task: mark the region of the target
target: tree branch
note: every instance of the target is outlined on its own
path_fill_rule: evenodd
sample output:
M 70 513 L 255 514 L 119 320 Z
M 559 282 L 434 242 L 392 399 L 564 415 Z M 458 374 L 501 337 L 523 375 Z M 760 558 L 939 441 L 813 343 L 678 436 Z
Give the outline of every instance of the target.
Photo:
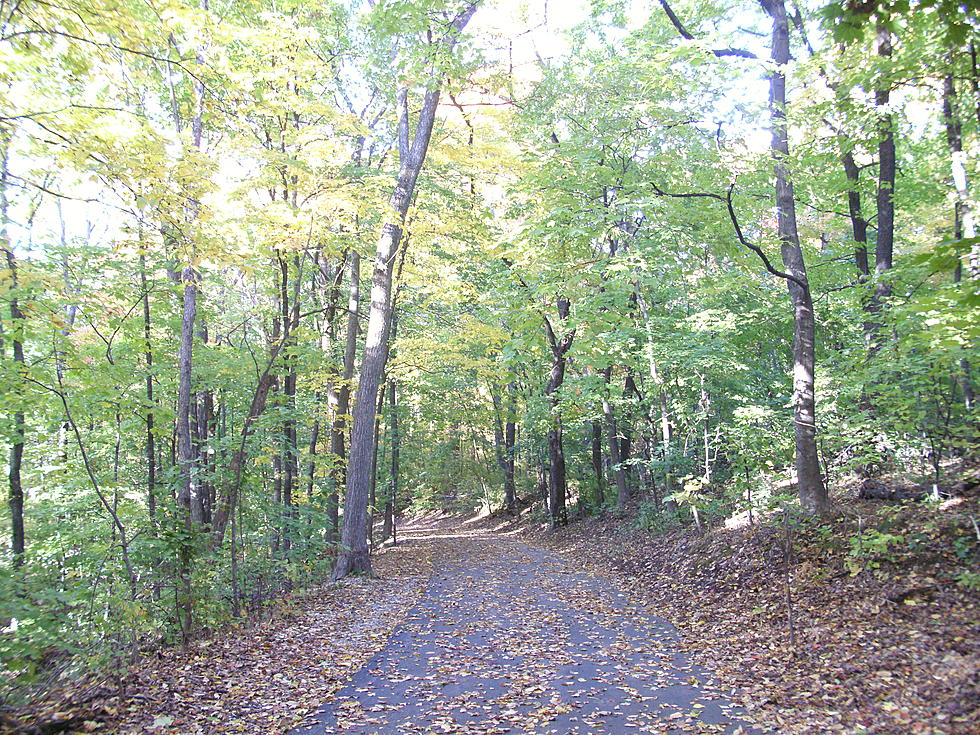
M 685 27 L 666 0 L 659 0 L 660 4 L 671 23 L 681 37 L 686 40 L 693 41 L 697 40 L 693 34 Z M 717 57 L 736 57 L 752 59 L 758 58 L 756 54 L 744 49 L 730 48 L 723 49 L 715 49 L 711 52 Z
M 733 205 L 733 194 L 735 186 L 734 180 L 729 187 L 725 196 L 710 192 L 683 192 L 677 193 L 665 191 L 651 181 L 651 185 L 657 195 L 669 198 L 703 198 L 712 199 L 724 202 L 737 238 L 742 245 L 756 254 L 759 258 L 768 272 L 777 277 L 794 283 L 804 289 L 808 288 L 806 282 L 791 274 L 779 270 L 774 267 L 761 247 L 753 243 L 746 238 L 742 229 Z

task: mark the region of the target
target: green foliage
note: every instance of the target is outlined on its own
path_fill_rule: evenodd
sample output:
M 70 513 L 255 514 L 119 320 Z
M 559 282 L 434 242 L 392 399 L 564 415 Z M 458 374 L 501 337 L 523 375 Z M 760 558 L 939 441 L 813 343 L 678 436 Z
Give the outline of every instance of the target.
M 69 674 L 184 635 L 174 600 L 186 592 L 194 608 L 193 635 L 216 630 L 237 614 L 257 614 L 277 595 L 325 579 L 338 544 L 328 510 L 342 496 L 345 456 L 330 449 L 334 424 L 349 442 L 350 420 L 336 406 L 360 376 L 342 379 L 353 255 L 360 256 L 360 318 L 370 303 L 371 255 L 399 168 L 396 96 L 404 89 L 413 121 L 431 79 L 446 80 L 430 149 L 406 225 L 407 247 L 394 262 L 397 323 L 385 376 L 398 384 L 399 458 L 397 512 L 466 512 L 501 507 L 505 458 L 514 458 L 517 493 L 543 514 L 549 431 L 560 431 L 574 513 L 602 513 L 615 507 L 620 470 L 641 527 L 658 532 L 746 512 L 784 512 L 794 528 L 812 528 L 793 505 L 792 329 L 786 289 L 735 236 L 725 192 L 743 233 L 778 265 L 764 89 L 757 69 L 713 51 L 744 46 L 766 56 L 761 37 L 733 29 L 731 3 L 690 4 L 681 10 L 694 39 L 683 39 L 659 8 L 641 18 L 619 0 L 602 1 L 554 47 L 555 60 L 500 58 L 501 39 L 475 30 L 449 53 L 432 43 L 465 1 L 243 3 L 208 9 L 193 3 L 96 2 L 84 6 L 15 5 L 0 37 L 0 140 L 5 154 L 3 243 L 19 267 L 0 271 L 3 349 L 0 355 L 0 455 L 9 456 L 24 413 L 27 552 L 18 570 L 6 546 L 0 583 L 0 663 L 18 692 L 58 671 Z M 795 28 L 787 115 L 799 229 L 817 321 L 817 425 L 820 460 L 834 491 L 847 474 L 898 472 L 944 486 L 948 467 L 975 454 L 979 425 L 968 403 L 980 360 L 977 279 L 968 266 L 979 242 L 962 234 L 964 204 L 952 180 L 942 89 L 953 78 L 969 182 L 976 182 L 977 131 L 964 33 L 974 33 L 965 4 L 923 0 L 877 4 L 868 14 L 843 6 L 798 9 L 813 55 Z M 185 265 L 196 268 L 199 288 L 192 385 L 195 415 L 214 409 L 195 441 L 194 480 L 212 518 L 195 528 L 175 499 L 182 484 L 175 439 L 178 352 L 184 288 L 174 277 Z M 864 218 L 874 226 L 880 117 L 873 93 L 887 81 L 898 148 L 894 268 L 859 275 L 847 193 L 859 194 Z M 927 545 L 931 529 L 902 532 L 886 525 L 847 541 L 852 571 Z M 391 408 L 386 400 L 379 425 L 376 518 L 393 483 Z M 570 339 L 561 387 L 545 395 L 556 363 L 552 341 Z M 207 526 L 233 499 L 234 520 L 219 543 Z M 874 31 L 880 22 L 897 37 L 891 58 L 876 53 Z M 251 415 L 265 371 L 275 379 L 265 409 Z M 738 20 L 767 36 L 769 20 L 739 7 Z M 977 555 L 971 536 L 952 542 L 964 563 Z M 146 442 L 151 419 L 155 476 L 151 502 Z M 860 168 L 856 185 L 844 175 L 844 153 Z M 25 363 L 12 360 L 12 341 L 24 344 Z M 514 425 L 515 446 L 502 446 L 506 423 Z M 282 495 L 291 457 L 292 502 Z M 283 340 L 292 307 L 300 323 Z M 285 394 L 289 372 L 296 371 L 295 395 Z M 362 322 L 354 358 L 366 349 Z M 16 295 L 25 318 L 9 313 Z M 523 26 L 514 39 L 544 31 Z M 203 140 L 193 141 L 198 111 Z

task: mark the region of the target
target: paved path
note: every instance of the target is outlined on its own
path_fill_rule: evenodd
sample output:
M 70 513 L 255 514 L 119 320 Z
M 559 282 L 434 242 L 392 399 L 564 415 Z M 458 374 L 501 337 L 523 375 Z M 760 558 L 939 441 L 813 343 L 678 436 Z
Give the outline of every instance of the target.
M 571 567 L 565 560 L 516 540 L 500 536 L 458 535 L 438 540 L 433 573 L 426 595 L 382 651 L 361 670 L 334 700 L 291 734 L 410 735 L 424 733 L 496 734 L 501 733 L 567 734 L 606 733 L 758 733 L 740 720 L 738 711 L 713 688 L 713 678 L 677 651 L 677 633 L 667 622 L 634 610 L 612 582 Z

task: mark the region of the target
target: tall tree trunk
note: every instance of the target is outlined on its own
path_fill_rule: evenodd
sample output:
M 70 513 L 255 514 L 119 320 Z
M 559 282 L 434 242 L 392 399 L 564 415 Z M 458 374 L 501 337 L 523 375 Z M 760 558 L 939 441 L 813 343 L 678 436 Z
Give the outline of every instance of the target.
M 194 457 L 190 416 L 192 389 L 192 350 L 196 312 L 196 273 L 191 265 L 182 270 L 183 295 L 181 328 L 178 358 L 177 459 L 179 467 L 180 484 L 177 497 L 184 537 L 180 543 L 179 558 L 179 575 L 178 612 L 184 645 L 189 641 L 192 628 L 192 602 L 191 581 L 192 544 L 190 537 L 194 528 L 201 524 L 200 505 L 195 499 L 197 492 L 194 477 Z
M 382 541 L 392 538 L 393 542 L 396 542 L 395 515 L 395 505 L 398 494 L 399 466 L 400 456 L 400 440 L 397 409 L 397 387 L 396 382 L 393 378 L 389 380 L 388 389 L 390 414 L 389 419 L 390 427 L 391 462 L 389 491 L 385 506 L 384 521 L 382 536 Z
M 668 398 L 665 382 L 660 374 L 654 353 L 654 329 L 649 309 L 640 289 L 638 282 L 634 282 L 634 286 L 647 334 L 647 352 L 649 375 L 654 386 L 656 386 L 660 417 L 659 418 L 663 456 L 663 461 L 666 462 L 670 453 L 671 435 L 671 429 Z M 649 405 L 651 426 L 656 423 L 654 403 L 651 398 Z M 669 491 L 672 483 L 668 480 L 666 484 Z
M 156 454 L 154 430 L 155 412 L 155 403 L 153 393 L 153 357 L 151 335 L 151 315 L 149 297 L 149 292 L 146 275 L 146 255 L 141 250 L 139 258 L 140 278 L 140 285 L 142 292 L 142 302 L 144 335 L 144 358 L 146 369 L 145 381 L 146 421 L 145 453 L 147 464 L 147 506 L 150 519 L 155 525 L 156 519 Z
M 9 203 L 7 195 L 7 183 L 10 179 L 8 170 L 11 133 L 3 131 L 1 143 L 0 162 L 2 177 L 0 181 L 0 245 L 3 249 L 10 280 L 9 301 L 9 310 L 11 322 L 11 337 L 13 358 L 18 375 L 25 374 L 25 358 L 23 346 L 24 315 L 19 304 L 18 264 L 9 237 L 8 227 L 9 217 Z M 10 439 L 8 474 L 8 502 L 11 518 L 11 548 L 14 566 L 19 568 L 23 564 L 25 550 L 24 495 L 21 475 L 26 431 L 25 413 L 21 405 L 23 399 L 19 383 L 16 389 L 17 396 L 13 416 L 13 433 Z
M 566 468 L 563 447 L 563 434 L 559 392 L 564 380 L 567 363 L 567 354 L 574 340 L 575 330 L 561 336 L 556 333 L 549 319 L 545 316 L 544 321 L 549 345 L 552 353 L 552 363 L 545 391 L 550 410 L 549 429 L 548 433 L 549 475 L 548 495 L 552 529 L 568 524 L 566 504 L 567 488 Z M 570 314 L 570 300 L 560 296 L 557 300 L 558 323 L 564 327 Z
M 966 153 L 963 146 L 962 126 L 958 114 L 957 98 L 954 77 L 948 74 L 944 81 L 943 112 L 947 141 L 950 152 L 952 180 L 956 191 L 954 236 L 958 238 L 971 239 L 976 237 L 976 231 L 973 208 L 971 202 Z M 976 276 L 978 263 L 974 263 L 971 258 L 970 269 L 972 275 Z
M 619 439 L 619 432 L 610 396 L 612 367 L 608 365 L 602 373 L 605 386 L 602 405 L 609 437 L 609 452 L 610 462 L 617 488 L 617 507 L 621 512 L 626 506 L 629 498 L 628 487 L 624 468 L 622 464 L 621 447 Z
M 606 480 L 602 466 L 602 450 L 601 446 L 602 438 L 602 425 L 600 420 L 596 419 L 591 422 L 591 459 L 592 467 L 596 480 L 597 495 L 596 499 L 599 507 L 602 508 L 605 503 L 605 490 Z
M 191 416 L 193 365 L 193 346 L 197 305 L 197 274 L 193 265 L 188 263 L 181 270 L 180 279 L 183 289 L 181 327 L 178 355 L 177 446 L 180 482 L 177 498 L 183 535 L 178 554 L 177 612 L 184 646 L 189 643 L 193 624 L 192 567 L 193 559 L 192 533 L 201 525 L 203 520 L 195 482 L 194 449 L 191 432 Z M 202 78 L 196 77 L 193 84 L 195 106 L 191 130 L 194 151 L 200 151 L 203 137 L 203 109 L 204 83 Z M 200 203 L 192 200 L 188 206 L 188 219 L 191 223 L 198 218 Z M 203 52 L 199 48 L 196 54 L 197 67 L 203 66 Z M 203 10 L 208 10 L 208 0 L 203 0 Z
M 292 543 L 292 529 L 293 495 L 298 476 L 298 443 L 296 413 L 296 388 L 297 378 L 296 357 L 294 353 L 296 342 L 294 334 L 298 324 L 292 322 L 292 314 L 296 311 L 290 308 L 288 284 L 288 263 L 284 257 L 282 261 L 283 275 L 283 319 L 290 336 L 286 342 L 285 348 L 283 391 L 286 412 L 283 423 L 283 440 L 284 446 L 282 500 L 282 524 L 283 554 L 288 556 Z M 296 264 L 296 279 L 300 278 L 298 258 Z
M 876 205 L 877 209 L 875 259 L 875 270 L 878 280 L 875 286 L 871 304 L 874 314 L 872 352 L 877 352 L 883 343 L 881 313 L 891 289 L 884 275 L 892 268 L 894 233 L 894 196 L 896 169 L 896 155 L 892 115 L 886 111 L 890 98 L 890 74 L 881 73 L 882 80 L 875 92 L 875 100 L 878 111 L 878 149 L 879 169 Z M 878 57 L 891 60 L 892 52 L 891 32 L 883 23 L 879 23 L 876 30 Z
M 344 521 L 341 549 L 333 575 L 333 579 L 340 579 L 351 573 L 372 573 L 367 537 L 367 507 L 374 450 L 374 413 L 386 357 L 390 315 L 393 260 L 400 243 L 405 219 L 429 145 L 439 99 L 441 73 L 433 70 L 412 141 L 408 143 L 408 118 L 407 89 L 400 93 L 399 147 L 401 155 L 400 168 L 395 188 L 388 203 L 394 216 L 384 224 L 376 250 L 366 341 L 354 410 L 344 508 Z M 448 52 L 455 44 L 459 33 L 475 12 L 478 5 L 475 1 L 452 21 L 447 35 L 439 42 Z
M 513 514 L 516 509 L 516 496 L 514 480 L 513 455 L 514 438 L 516 431 L 512 412 L 510 386 L 508 384 L 508 403 L 505 409 L 501 397 L 500 386 L 490 385 L 490 392 L 494 410 L 494 444 L 496 460 L 503 476 L 504 500 L 503 506 L 506 512 Z
M 790 58 L 789 30 L 784 0 L 763 0 L 763 6 L 773 19 L 772 46 L 773 71 L 770 76 L 770 105 L 775 182 L 775 201 L 777 212 L 777 227 L 783 264 L 790 278 L 786 279 L 794 311 L 793 378 L 794 435 L 798 492 L 802 506 L 808 513 L 821 513 L 828 507 L 829 501 L 821 477 L 816 439 L 814 378 L 815 366 L 815 327 L 813 307 L 804 258 L 798 235 L 793 185 L 787 163 L 789 155 L 788 128 L 786 117 L 786 81 L 785 70 Z
M 349 287 L 343 370 L 339 387 L 335 391 L 334 415 L 331 430 L 331 441 L 332 467 L 330 475 L 330 493 L 328 501 L 328 518 L 331 542 L 336 540 L 339 527 L 339 488 L 346 483 L 345 461 L 346 459 L 345 438 L 350 408 L 351 383 L 354 371 L 359 330 L 360 302 L 360 256 L 353 248 L 349 255 Z
M 944 82 L 943 111 L 947 140 L 951 156 L 952 179 L 956 190 L 956 201 L 954 207 L 954 239 L 973 239 L 976 235 L 973 212 L 970 196 L 966 154 L 963 149 L 962 128 L 958 114 L 955 82 L 952 75 L 947 75 Z M 960 361 L 960 373 L 957 379 L 961 386 L 967 410 L 972 410 L 974 403 L 974 394 L 970 362 L 963 357 Z M 971 248 L 970 272 L 975 277 L 980 271 L 980 264 L 973 256 L 980 251 L 974 243 Z M 954 280 L 959 283 L 962 278 L 962 263 L 958 262 L 954 272 Z
M 517 495 L 515 478 L 516 448 L 516 421 L 517 399 L 517 388 L 515 382 L 510 382 L 507 387 L 509 398 L 507 411 L 504 424 L 504 446 L 505 456 L 504 477 L 505 505 L 511 514 L 517 514 Z
M 851 151 L 847 151 L 842 154 L 842 163 L 848 183 L 847 199 L 853 238 L 856 244 L 854 253 L 855 265 L 862 279 L 869 276 L 870 272 L 867 248 L 867 234 L 868 224 L 862 212 L 859 178 L 859 169 Z

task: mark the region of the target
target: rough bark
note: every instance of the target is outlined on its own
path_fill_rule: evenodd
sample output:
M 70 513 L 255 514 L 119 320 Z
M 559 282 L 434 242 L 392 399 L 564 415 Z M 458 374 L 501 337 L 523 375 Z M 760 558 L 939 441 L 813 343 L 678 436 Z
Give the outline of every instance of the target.
M 786 279 L 794 313 L 793 358 L 793 386 L 794 436 L 798 490 L 801 504 L 808 513 L 820 513 L 827 509 L 829 502 L 820 472 L 816 436 L 814 377 L 815 365 L 815 327 L 813 306 L 803 254 L 798 235 L 793 184 L 787 162 L 789 155 L 788 128 L 786 117 L 786 81 L 785 70 L 790 58 L 788 18 L 783 0 L 764 0 L 763 6 L 773 19 L 772 44 L 773 71 L 770 75 L 770 105 L 775 182 L 775 201 L 777 213 L 777 230 L 781 245 L 782 262 L 790 278 Z
M 414 135 L 409 145 L 406 135 L 400 135 L 402 153 L 396 185 L 388 203 L 394 216 L 383 225 L 376 252 L 365 346 L 354 409 L 344 508 L 344 521 L 340 552 L 333 574 L 333 579 L 340 579 L 351 573 L 372 573 L 367 539 L 368 505 L 374 449 L 374 423 L 377 397 L 385 364 L 391 312 L 390 302 L 394 257 L 400 244 L 406 215 L 429 145 L 439 99 L 441 73 L 433 71 L 422 105 Z M 477 5 L 474 1 L 452 21 L 447 36 L 439 43 L 448 50 L 454 46 L 460 32 L 476 11 Z M 401 105 L 400 130 L 408 130 L 407 105 Z

